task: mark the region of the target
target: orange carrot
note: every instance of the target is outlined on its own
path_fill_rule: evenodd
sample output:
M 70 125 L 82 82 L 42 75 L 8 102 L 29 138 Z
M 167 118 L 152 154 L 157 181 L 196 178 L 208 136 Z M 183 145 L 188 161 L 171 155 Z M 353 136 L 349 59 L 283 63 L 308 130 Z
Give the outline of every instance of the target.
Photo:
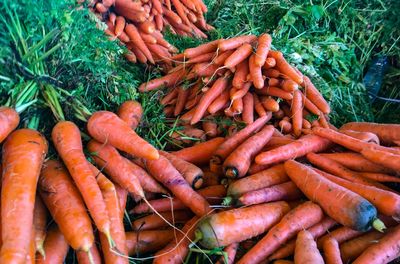
M 187 63 L 197 63 L 208 62 L 212 60 L 215 56 L 215 52 L 212 52 L 208 53 L 202 54 L 189 60 L 185 62 Z
M 302 117 L 302 109 L 303 109 L 301 93 L 299 90 L 295 90 L 293 94 L 293 97 L 291 110 L 292 116 L 293 132 L 296 137 L 299 137 L 301 134 L 303 115 Z
M 208 249 L 224 246 L 251 238 L 261 234 L 276 224 L 290 209 L 289 205 L 285 202 L 272 202 L 274 203 L 269 203 L 234 209 L 217 213 L 204 218 L 199 224 L 197 228 L 201 236 L 200 244 Z
M 279 121 L 278 125 L 281 130 L 282 133 L 287 134 L 291 133 L 293 129 L 293 128 L 292 124 L 287 120 L 283 119 L 280 121 Z
M 45 253 L 43 247 L 46 235 L 46 229 L 48 212 L 41 199 L 40 196 L 36 195 L 35 201 L 34 212 L 33 224 L 35 231 L 35 247 L 37 252 L 39 253 L 44 257 L 45 257 Z
M 276 97 L 281 98 L 285 100 L 291 100 L 293 99 L 293 95 L 292 94 L 281 89 L 277 87 L 269 86 L 267 87 L 265 87 L 259 90 L 257 90 L 257 92 L 263 95 L 275 96 Z
M 29 240 L 29 249 L 28 253 L 26 257 L 26 264 L 35 264 L 36 255 L 35 238 L 35 229 L 33 229 L 31 233 L 31 236 Z
M 192 216 L 191 212 L 184 210 L 179 210 L 177 211 L 160 213 L 164 219 L 156 214 L 151 214 L 140 218 L 133 221 L 132 224 L 133 229 L 137 231 L 149 230 L 160 229 L 168 227 L 167 221 L 174 225 L 177 223 L 184 223 L 188 221 Z
M 267 98 L 262 98 L 261 100 L 264 107 L 267 111 L 275 112 L 279 111 L 279 103 L 277 101 L 270 97 L 265 97 Z
M 182 111 L 183 110 L 189 94 L 189 89 L 186 88 L 182 86 L 180 87 L 178 87 L 178 93 L 177 102 L 175 106 L 174 112 L 174 116 L 178 116 Z
M 232 243 L 224 248 L 224 252 L 226 253 L 226 259 L 224 256 L 215 264 L 234 264 L 234 262 L 239 245 L 239 243 Z
M 117 112 L 118 117 L 127 123 L 132 129 L 136 129 L 140 122 L 143 114 L 143 109 L 140 103 L 136 101 L 132 100 L 128 100 L 121 104 Z
M 137 254 L 141 254 L 149 252 L 153 252 L 162 248 L 166 246 L 174 237 L 174 231 L 170 229 L 164 230 L 146 230 L 138 232 L 126 232 L 126 239 L 127 247 L 129 255 Z
M 229 91 L 227 90 L 225 90 L 208 106 L 207 111 L 211 114 L 213 115 L 224 107 L 229 101 Z
M 63 263 L 66 257 L 68 252 L 69 246 L 64 236 L 55 224 L 46 232 L 48 233 L 44 242 L 44 255 L 40 255 L 36 260 L 36 264 L 46 264 L 59 263 Z
M 139 24 L 139 29 L 143 32 L 148 34 L 152 34 L 155 30 L 155 27 L 153 23 L 149 21 L 145 21 Z
M 92 257 L 92 259 L 89 258 L 87 253 L 82 251 L 75 251 L 78 264 L 102 264 L 102 259 L 100 255 L 100 253 L 96 245 L 94 243 L 93 245 L 90 249 L 90 254 Z
M 130 39 L 145 55 L 149 61 L 150 63 L 154 64 L 154 60 L 152 55 L 145 43 L 140 35 L 140 34 L 136 27 L 132 24 L 127 24 L 125 27 L 125 31 L 127 35 L 128 35 Z
M 233 50 L 229 50 L 221 53 L 216 57 L 215 58 L 212 62 L 217 65 L 223 65 L 223 64 L 228 57 L 235 51 Z
M 64 162 L 80 192 L 85 203 L 95 223 L 99 230 L 109 236 L 110 234 L 110 225 L 106 208 L 101 192 L 84 154 L 82 144 L 79 128 L 74 123 L 67 121 L 61 121 L 52 129 L 52 136 L 53 142 L 58 153 Z M 59 226 L 62 231 L 63 229 L 59 224 Z M 55 164 L 53 167 L 57 167 Z M 63 233 L 65 235 L 64 230 Z
M 255 62 L 254 60 L 255 65 L 259 66 L 260 67 L 264 65 L 267 58 L 268 53 L 271 47 L 272 38 L 271 37 L 269 34 L 264 33 L 258 37 L 258 42 L 257 49 L 255 55 Z
M 258 98 L 257 94 L 253 93 L 253 95 L 254 107 L 257 114 L 261 117 L 268 117 L 267 113 L 264 107 L 260 101 L 259 96 Z M 272 117 L 272 114 L 271 115 Z
M 380 222 L 377 218 L 377 210 L 370 202 L 357 194 L 352 192 L 347 189 L 328 180 L 310 168 L 295 161 L 291 160 L 285 162 L 284 166 L 287 174 L 302 192 L 310 199 L 318 203 L 324 210 L 326 214 L 338 222 L 344 225 L 360 231 L 366 231 Z M 342 197 L 339 199 L 336 197 Z
M 141 92 L 145 92 L 155 90 L 160 88 L 173 86 L 177 84 L 181 81 L 185 74 L 185 70 L 179 70 L 159 78 L 151 80 L 151 81 L 141 84 L 138 89 Z
M 218 130 L 218 124 L 213 120 L 209 120 L 202 122 L 202 127 L 204 131 L 207 136 L 207 137 L 212 138 L 216 137 L 220 132 Z
M 189 48 L 184 51 L 184 56 L 187 58 L 193 58 L 205 53 L 208 53 L 213 52 L 217 49 L 218 45 L 221 40 L 219 39 L 217 40 L 203 44 L 194 48 Z
M 245 43 L 242 45 L 237 49 L 225 60 L 224 65 L 226 67 L 229 69 L 233 69 L 240 63 L 248 58 L 251 54 L 253 50 L 252 46 L 250 44 L 246 43 Z
M 246 174 L 251 162 L 254 157 L 268 142 L 272 135 L 274 131 L 274 127 L 270 125 L 260 130 L 261 131 L 247 139 L 228 156 L 225 160 L 223 164 L 223 169 L 226 177 L 236 178 L 238 177 L 242 177 Z
M 252 85 L 252 83 L 250 82 L 245 82 L 240 88 L 236 87 L 232 88 L 230 92 L 230 99 L 233 100 L 240 98 L 242 98 L 247 94 L 249 90 Z
M 329 239 L 333 239 L 337 241 L 339 244 L 344 242 L 350 239 L 352 239 L 361 235 L 362 235 L 363 232 L 357 231 L 352 229 L 348 227 L 340 227 L 330 232 L 324 236 L 320 238 L 319 238 L 317 242 L 319 247 L 323 245 L 325 241 Z
M 174 155 L 182 159 L 194 164 L 199 165 L 205 164 L 209 162 L 211 157 L 219 146 L 225 141 L 225 139 L 221 137 L 217 137 L 207 141 L 178 151 L 172 152 Z
M 321 209 L 318 205 L 311 202 L 306 202 L 298 206 L 283 217 L 280 222 L 271 228 L 263 238 L 240 259 L 237 263 L 240 264 L 249 263 L 247 264 L 258 263 L 265 259 L 275 251 L 280 245 L 296 235 L 300 231 L 305 228 L 307 228 L 321 221 L 323 217 L 323 213 Z
M 322 264 L 325 262 L 324 261 L 317 247 L 317 245 L 312 234 L 305 230 L 301 230 L 297 235 L 294 257 L 295 262 L 299 264 L 307 264 L 309 263 Z
M 276 68 L 283 74 L 287 76 L 294 81 L 299 84 L 303 84 L 303 75 L 299 72 L 294 69 L 285 59 L 281 52 L 277 51 L 270 51 L 269 54 L 272 57 L 276 60 Z
M 102 143 L 107 143 L 121 150 L 138 157 L 150 159 L 157 159 L 159 156 L 157 150 L 151 145 L 139 136 L 122 120 L 114 113 L 106 111 L 97 111 L 88 119 L 87 128 L 89 133 L 93 138 Z
M 365 142 L 374 143 L 379 145 L 380 144 L 379 139 L 375 134 L 368 132 L 362 132 L 350 130 L 340 130 L 340 132 L 351 137 L 358 139 Z
M 352 130 L 356 131 L 365 132 L 370 132 L 376 134 L 384 145 L 393 145 L 395 141 L 399 141 L 400 139 L 400 125 L 396 124 L 382 124 L 362 122 L 349 122 L 351 123 L 344 124 L 340 129 Z
M 291 143 L 266 152 L 262 152 L 256 156 L 255 161 L 259 164 L 264 165 L 276 163 L 303 156 L 310 152 L 319 152 L 324 150 L 329 147 L 330 141 L 320 137 L 313 135 L 307 135 Z
M 276 60 L 274 58 L 268 57 L 265 62 L 263 66 L 261 67 L 264 69 L 268 69 L 272 68 L 276 66 Z
M 282 89 L 288 92 L 292 92 L 298 89 L 298 84 L 293 81 L 289 79 L 285 79 L 281 82 L 280 86 Z M 273 86 L 272 84 L 271 86 Z
M 232 103 L 231 110 L 233 111 L 234 115 L 238 115 L 242 113 L 243 109 L 243 102 L 242 98 L 237 98 L 239 99 L 235 99 Z
M 212 186 L 219 185 L 221 180 L 222 172 L 219 172 L 219 169 L 214 170 L 214 172 L 211 168 L 209 169 L 204 169 L 204 168 L 202 169 L 204 174 L 203 179 L 203 187 L 207 187 Z
M 127 44 L 128 49 L 132 51 L 135 55 L 138 61 L 145 64 L 146 62 L 147 64 L 147 59 L 143 52 L 140 51 L 135 45 L 128 43 Z M 129 37 L 128 40 L 129 42 Z
M 18 126 L 20 119 L 18 114 L 14 109 L 2 106 L 1 108 L 0 106 L 0 125 L 1 123 L 0 132 L 0 143 Z
M 151 175 L 159 181 L 175 195 L 179 199 L 187 206 L 197 215 L 202 216 L 207 214 L 211 210 L 207 201 L 203 197 L 193 190 L 176 168 L 170 163 L 168 159 L 161 155 L 158 160 L 146 160 L 146 166 Z
M 254 101 L 253 97 L 251 93 L 246 93 L 243 98 L 243 107 L 242 118 L 246 125 L 249 125 L 253 123 L 254 121 Z
M 341 264 L 343 263 L 341 258 L 340 253 L 339 245 L 338 241 L 332 238 L 329 238 L 325 240 L 322 246 L 323 248 L 325 258 L 325 262 L 328 264 Z
M 329 105 L 323 97 L 318 90 L 307 76 L 303 76 L 304 84 L 303 83 L 306 97 L 321 110 L 324 114 L 329 114 L 331 110 L 330 109 Z
M 365 158 L 379 165 L 386 167 L 395 171 L 400 171 L 400 155 L 394 154 L 371 147 L 367 147 L 362 150 L 361 153 Z
M 378 173 L 362 172 L 358 172 L 358 176 L 359 174 L 360 176 L 370 180 L 372 181 L 381 182 L 395 182 L 400 183 L 400 179 L 399 177 L 391 176 L 386 174 Z
M 115 30 L 114 32 L 117 37 L 121 35 L 124 30 L 125 26 L 125 18 L 122 16 L 118 16 L 116 17 L 115 26 Z
M 257 37 L 254 35 L 243 35 L 245 36 L 240 36 L 224 40 L 221 40 L 218 45 L 218 49 L 221 51 L 223 51 L 235 49 L 240 47 L 244 43 L 250 43 L 254 41 Z
M 246 61 L 248 60 L 245 60 L 243 61 L 237 65 L 236 69 L 232 82 L 233 87 L 243 87 L 244 84 L 247 80 L 247 76 L 249 72 L 249 63 Z
M 260 89 L 264 87 L 264 80 L 262 75 L 261 66 L 256 65 L 255 61 L 256 57 L 256 54 L 253 54 L 249 59 L 249 71 L 251 78 L 252 81 L 255 88 Z
M 47 153 L 48 148 L 46 140 L 39 132 L 29 129 L 19 129 L 9 135 L 3 146 L 2 153 L 2 167 L 1 214 L 2 245 L 0 255 L 0 263 L 25 263 L 28 254 L 30 249 L 30 240 L 33 230 L 33 222 L 35 199 L 36 187 L 42 164 L 44 158 Z
M 94 239 L 93 231 L 90 219 L 78 190 L 75 186 L 66 169 L 60 162 L 53 160 L 45 162 L 39 181 L 39 188 L 40 194 L 43 200 L 68 243 L 73 249 L 82 251 L 88 253 L 90 249 L 93 245 Z

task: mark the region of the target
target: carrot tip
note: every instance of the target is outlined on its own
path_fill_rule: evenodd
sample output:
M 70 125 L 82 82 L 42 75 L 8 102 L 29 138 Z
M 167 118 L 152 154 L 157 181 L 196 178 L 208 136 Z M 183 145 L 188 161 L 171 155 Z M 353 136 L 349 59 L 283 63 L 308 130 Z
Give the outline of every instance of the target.
M 379 219 L 378 218 L 374 220 L 372 224 L 373 228 L 377 230 L 378 231 L 383 233 L 386 228 L 385 224 Z

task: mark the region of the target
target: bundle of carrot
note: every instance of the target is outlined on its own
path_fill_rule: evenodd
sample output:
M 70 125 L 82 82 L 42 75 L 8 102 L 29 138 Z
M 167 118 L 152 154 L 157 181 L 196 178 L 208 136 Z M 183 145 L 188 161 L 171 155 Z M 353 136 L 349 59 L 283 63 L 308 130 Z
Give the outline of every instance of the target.
M 164 39 L 162 32 L 168 30 L 174 34 L 193 37 L 207 38 L 207 35 L 202 31 L 208 31 L 214 28 L 205 22 L 204 13 L 208 11 L 206 5 L 200 0 L 143 0 L 139 1 L 123 0 L 103 0 L 101 1 L 94 1 L 91 5 L 91 9 L 99 15 L 98 17 L 106 23 L 108 27 L 105 32 L 113 39 L 117 39 L 125 43 L 130 52 L 125 56 L 129 61 L 154 64 L 156 62 L 171 65 L 171 53 L 176 53 L 178 50 Z
M 166 94 L 161 100 L 161 104 L 165 106 L 165 113 L 167 117 L 178 116 L 185 128 L 181 132 L 184 136 L 193 137 L 215 137 L 227 128 L 216 126 L 213 121 L 217 119 L 228 119 L 251 125 L 257 117 L 264 117 L 272 120 L 273 124 L 284 134 L 292 134 L 298 137 L 304 132 L 309 132 L 310 128 L 320 125 L 328 127 L 327 114 L 331 113 L 329 105 L 308 77 L 304 75 L 288 63 L 280 51 L 271 50 L 272 37 L 267 34 L 263 34 L 258 37 L 254 35 L 247 35 L 213 41 L 196 47 L 187 49 L 181 54 L 171 57 L 176 65 L 164 76 L 142 84 L 139 88 L 140 92 L 145 92 L 163 88 L 167 88 Z M 176 134 L 174 138 L 183 138 Z

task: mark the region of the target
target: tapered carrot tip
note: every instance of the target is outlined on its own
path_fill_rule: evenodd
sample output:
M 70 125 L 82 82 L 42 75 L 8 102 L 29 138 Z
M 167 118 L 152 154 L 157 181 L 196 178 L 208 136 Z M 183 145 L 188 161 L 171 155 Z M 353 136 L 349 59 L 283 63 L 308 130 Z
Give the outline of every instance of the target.
M 372 225 L 374 228 L 375 229 L 378 231 L 383 233 L 386 228 L 385 224 L 379 219 L 378 218 L 374 220 L 372 224 Z
M 229 168 L 226 169 L 225 176 L 231 178 L 236 178 L 238 175 L 238 171 L 234 168 L 229 167 Z

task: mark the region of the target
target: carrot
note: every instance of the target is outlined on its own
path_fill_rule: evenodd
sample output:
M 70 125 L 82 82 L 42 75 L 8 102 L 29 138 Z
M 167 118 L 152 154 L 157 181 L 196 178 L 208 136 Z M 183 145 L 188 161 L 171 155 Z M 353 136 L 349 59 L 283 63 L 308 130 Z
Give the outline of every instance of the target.
M 68 252 L 69 246 L 64 236 L 55 224 L 46 232 L 48 233 L 44 242 L 44 254 L 39 255 L 35 262 L 38 264 L 46 264 L 59 263 L 63 263 L 66 257 Z
M 223 168 L 225 176 L 233 178 L 242 177 L 246 174 L 251 162 L 254 157 L 268 142 L 272 135 L 274 131 L 274 127 L 270 125 L 266 126 L 256 134 L 252 136 L 247 139 L 228 156 L 225 160 L 223 164 Z
M 224 40 L 221 40 L 218 45 L 218 49 L 221 51 L 223 51 L 235 49 L 240 47 L 244 42 L 245 44 L 253 42 L 257 37 L 254 35 L 243 35 L 245 36 L 240 36 Z
M 208 62 L 212 60 L 215 56 L 215 52 L 212 52 L 208 53 L 202 54 L 189 60 L 185 62 L 188 64 L 193 63 L 197 63 Z
M 234 262 L 239 245 L 239 243 L 232 243 L 224 248 L 224 252 L 226 253 L 226 259 L 225 256 L 221 257 L 222 258 L 215 263 L 218 264 L 234 264 Z
M 115 22 L 116 18 L 117 15 L 115 13 L 111 12 L 109 13 L 109 17 L 108 21 L 114 26 L 115 26 Z
M 341 128 L 340 132 L 351 137 L 367 142 L 371 143 L 380 144 L 379 139 L 375 134 L 368 132 L 362 132 L 350 130 L 342 130 Z
M 306 230 L 313 236 L 314 239 L 316 239 L 323 235 L 332 227 L 337 223 L 332 219 L 328 217 L 323 217 L 325 218 L 318 223 Z M 273 253 L 268 259 L 268 260 L 272 260 L 276 259 L 285 258 L 293 254 L 295 249 L 296 241 L 297 240 L 293 239 L 286 243 Z
M 304 89 L 306 97 L 314 104 L 318 107 L 319 110 L 326 114 L 329 114 L 331 110 L 330 109 L 329 105 L 323 97 L 318 90 L 307 76 L 303 76 L 304 83 L 303 84 Z
M 90 140 L 87 146 L 88 150 L 94 154 L 93 157 L 97 165 L 109 175 L 112 179 L 114 181 L 129 192 L 140 197 L 144 196 L 143 190 L 158 193 L 166 193 L 166 190 L 144 170 L 120 155 L 116 149 L 109 145 L 104 145 L 94 140 Z M 98 174 L 98 171 L 92 167 L 93 173 Z
M 53 160 L 49 160 L 44 165 L 39 181 L 39 191 L 43 200 L 68 243 L 73 249 L 83 251 L 87 253 L 93 245 L 94 239 L 93 231 L 90 219 L 80 194 L 78 190 L 75 186 L 66 169 L 60 162 Z
M 125 26 L 125 18 L 122 16 L 117 16 L 115 22 L 115 30 L 114 32 L 117 37 L 121 35 L 124 30 Z
M 268 69 L 272 68 L 276 66 L 276 60 L 274 58 L 268 57 L 267 58 L 263 66 L 261 67 L 264 69 Z
M 267 111 L 275 112 L 279 111 L 279 103 L 277 101 L 270 97 L 266 97 L 268 98 L 261 99 L 262 103 L 264 107 Z
M 98 2 L 95 7 L 97 12 L 101 13 L 102 14 L 107 12 L 108 10 L 108 8 L 102 4 L 103 3 Z
M 232 70 L 233 69 L 240 63 L 248 58 L 251 54 L 253 50 L 252 46 L 250 44 L 246 43 L 245 43 L 242 45 L 237 49 L 225 60 L 224 65 L 227 68 Z
M 230 98 L 231 100 L 235 100 L 241 98 L 242 98 L 247 94 L 249 90 L 252 85 L 252 83 L 251 82 L 247 82 L 243 84 L 242 87 L 235 87 L 230 90 Z
M 294 255 L 294 259 L 296 264 L 304 264 L 313 263 L 318 264 L 318 263 L 322 264 L 325 262 L 324 261 L 317 247 L 317 245 L 312 234 L 305 230 L 301 230 L 297 235 L 295 250 Z
M 302 197 L 302 193 L 296 186 L 293 182 L 289 181 L 289 182 L 284 183 L 249 192 L 244 194 L 239 197 L 237 203 L 240 205 L 248 205 L 257 204 L 275 201 L 285 201 L 296 200 Z
M 361 154 L 348 152 L 343 152 L 341 153 L 322 153 L 318 155 L 320 155 L 335 161 L 350 169 L 351 170 L 362 172 L 383 173 L 390 173 L 393 171 L 384 167 L 374 163 L 364 158 Z
M 0 143 L 18 126 L 20 119 L 18 114 L 14 109 L 3 106 L 1 107 L 0 108 L 0 125 L 1 123 L 0 132 Z
M 175 8 L 177 13 L 180 17 L 182 19 L 183 23 L 189 25 L 190 23 L 184 10 L 184 8 L 182 4 L 179 0 L 171 0 L 171 1 Z
M 136 101 L 132 100 L 128 100 L 121 104 L 117 112 L 118 117 L 127 123 L 132 129 L 136 129 L 140 122 L 142 118 L 143 113 L 143 109 L 140 103 Z
M 254 101 L 253 97 L 251 93 L 246 93 L 243 98 L 243 107 L 242 118 L 246 125 L 249 125 L 253 123 L 254 121 Z
M 319 238 L 317 242 L 319 247 L 322 247 L 325 241 L 329 239 L 331 239 L 336 240 L 339 244 L 344 242 L 350 239 L 352 239 L 361 235 L 362 235 L 363 232 L 357 231 L 352 229 L 348 227 L 340 227 L 330 232 L 324 236 L 320 238 Z
M 181 200 L 183 204 L 190 208 L 195 214 L 201 216 L 205 215 L 210 212 L 210 208 L 208 202 L 203 197 L 193 190 L 176 168 L 170 163 L 168 159 L 161 155 L 158 160 L 146 160 L 146 166 L 151 175 L 159 181 L 174 194 L 177 198 Z
M 87 128 L 89 133 L 93 138 L 102 143 L 106 142 L 120 150 L 135 156 L 148 159 L 156 159 L 160 156 L 155 148 L 139 136 L 122 120 L 114 113 L 106 111 L 97 111 L 88 119 Z
M 263 105 L 260 101 L 259 97 L 254 92 L 253 96 L 254 106 L 256 112 L 260 117 L 269 116 L 266 111 Z M 272 117 L 272 114 L 271 115 Z
M 227 50 L 229 51 L 222 52 L 216 57 L 215 58 L 212 62 L 217 65 L 223 65 L 223 64 L 228 57 L 235 51 L 233 50 Z
M 298 137 L 301 135 L 302 123 L 303 116 L 302 115 L 302 109 L 303 109 L 301 93 L 299 90 L 295 90 L 293 94 L 293 97 L 291 111 L 292 116 L 293 132 L 296 137 Z
M 294 262 L 290 260 L 283 260 L 279 259 L 281 260 L 276 260 L 272 263 L 275 264 L 294 264 Z
M 323 247 L 324 254 L 325 258 L 325 262 L 328 264 L 342 264 L 343 262 L 341 258 L 340 253 L 339 245 L 338 241 L 332 238 L 329 238 L 325 240 L 322 247 Z
M 345 242 L 340 245 L 340 253 L 344 263 L 350 263 L 350 261 L 352 261 L 364 252 L 369 246 L 373 245 L 379 241 L 384 235 L 385 234 L 374 230 L 353 239 Z
M 381 182 L 395 182 L 399 183 L 400 182 L 400 178 L 399 177 L 391 176 L 386 174 L 378 173 L 362 172 L 358 172 L 358 174 L 362 177 L 363 177 L 372 181 Z
M 128 49 L 130 49 L 135 55 L 138 61 L 145 64 L 146 62 L 147 64 L 147 59 L 145 55 L 135 46 L 132 44 L 131 46 L 128 42 L 127 45 Z
M 189 246 L 192 240 L 195 236 L 195 228 L 196 224 L 199 219 L 198 217 L 194 217 L 188 221 L 182 229 L 183 234 L 179 232 L 174 239 L 162 249 L 155 253 L 155 257 L 153 263 L 155 264 L 174 263 L 178 264 L 183 262 L 186 256 L 189 251 Z
M 155 79 L 152 80 L 146 83 L 141 84 L 138 88 L 140 92 L 145 92 L 154 90 L 159 89 L 165 87 L 169 87 L 175 85 L 181 81 L 185 74 L 185 70 L 180 70 L 171 73 L 162 77 Z
M 240 259 L 237 263 L 239 264 L 248 263 L 248 264 L 257 263 L 265 259 L 275 251 L 280 245 L 296 235 L 300 231 L 305 228 L 307 228 L 321 221 L 323 217 L 323 213 L 321 209 L 318 205 L 311 202 L 305 202 L 289 212 L 276 225 L 271 228 L 263 238 Z
M 233 87 L 237 87 L 239 88 L 243 87 L 244 83 L 248 82 L 247 81 L 247 76 L 249 72 L 249 63 L 245 60 L 244 60 L 236 66 L 236 70 L 234 76 L 232 80 L 232 83 Z
M 218 45 L 218 43 L 222 40 L 220 39 L 217 40 L 203 44 L 194 48 L 189 48 L 184 51 L 184 57 L 189 58 L 193 58 L 205 53 L 208 53 L 213 52 L 217 49 Z
M 269 120 L 268 116 L 258 118 L 253 124 L 247 126 L 239 132 L 228 138 L 216 149 L 209 163 L 217 164 L 218 165 L 222 164 L 225 159 L 242 143 L 248 138 L 262 128 Z
M 207 136 L 207 137 L 212 138 L 216 137 L 220 132 L 218 130 L 218 124 L 213 120 L 202 121 L 202 127 L 204 131 Z
M 266 61 L 268 53 L 271 47 L 272 39 L 270 35 L 265 33 L 258 37 L 258 42 L 257 49 L 255 55 L 255 62 L 254 60 L 255 65 L 259 66 L 260 67 L 264 65 Z
M 178 87 L 178 93 L 177 102 L 175 106 L 174 112 L 174 116 L 178 116 L 182 111 L 183 110 L 188 98 L 189 94 L 189 89 L 184 88 L 186 87 L 180 86 L 182 87 Z
M 285 79 L 281 82 L 280 86 L 282 89 L 288 92 L 292 92 L 298 89 L 298 84 L 295 82 L 289 79 Z M 275 85 L 270 85 L 273 86 Z
M 363 132 L 370 132 L 376 134 L 382 142 L 383 144 L 388 145 L 393 145 L 395 141 L 396 141 L 400 140 L 400 125 L 396 124 L 382 124 L 362 122 L 352 122 L 345 124 L 339 129 L 351 130 Z
M 143 32 L 139 31 L 141 32 L 139 32 L 143 40 L 147 45 L 150 51 L 154 53 L 153 55 L 158 53 L 153 52 L 150 48 L 150 45 L 147 44 L 156 44 L 157 42 L 157 41 L 151 34 L 147 34 Z
M 164 106 L 170 104 L 170 102 L 174 99 L 176 99 L 178 94 L 178 89 L 176 88 L 171 89 L 162 99 L 161 98 L 160 104 Z
M 125 31 L 127 35 L 128 35 L 130 39 L 134 44 L 136 46 L 143 52 L 149 61 L 150 63 L 154 64 L 154 60 L 152 55 L 145 43 L 141 37 L 139 32 L 137 28 L 132 24 L 127 24 L 125 27 Z
M 285 100 L 291 100 L 293 99 L 293 95 L 290 93 L 283 90 L 277 87 L 269 86 L 256 91 L 257 92 L 263 95 L 267 95 L 276 97 L 281 98 Z
M 235 99 L 232 103 L 231 110 L 233 111 L 234 115 L 238 115 L 242 113 L 243 109 L 243 102 L 242 98 L 237 98 L 239 99 Z
M 225 140 L 225 139 L 221 137 L 217 137 L 207 141 L 178 151 L 173 152 L 171 153 L 178 157 L 191 163 L 198 165 L 205 164 L 209 162 L 211 157 L 216 150 Z
M 318 203 L 324 210 L 326 214 L 338 222 L 353 229 L 360 231 L 366 231 L 370 229 L 372 225 L 376 226 L 381 223 L 377 217 L 377 210 L 370 202 L 357 194 L 339 185 L 328 180 L 310 168 L 295 161 L 291 160 L 285 162 L 284 166 L 287 174 L 302 192 L 310 199 Z M 336 197 L 342 197 L 339 199 Z
M 46 140 L 39 132 L 29 129 L 19 129 L 9 135 L 3 146 L 2 153 L 2 166 L 1 217 L 2 245 L 0 255 L 0 263 L 24 263 L 29 252 L 30 239 L 32 235 L 36 187 L 43 160 L 47 152 L 48 148 Z
M 326 149 L 330 146 L 330 141 L 320 137 L 313 135 L 307 135 L 292 143 L 282 146 L 266 152 L 262 152 L 256 156 L 255 161 L 259 164 L 264 165 L 276 163 L 303 156 L 310 152 L 318 152 L 322 151 Z
M 182 23 L 182 19 L 173 11 L 166 8 L 163 8 L 163 13 L 167 18 L 168 16 L 168 20 L 171 20 L 175 22 L 173 23 L 180 24 Z
M 176 210 L 188 209 L 179 199 L 175 198 L 162 198 L 160 199 L 148 201 L 156 211 L 161 212 L 166 212 Z M 226 193 L 225 187 L 222 185 L 215 185 L 198 190 L 197 192 L 208 200 L 211 204 L 220 203 L 222 198 L 225 197 Z M 139 214 L 144 213 L 149 213 L 154 211 L 145 203 L 141 203 L 134 207 L 131 211 L 131 213 Z
M 234 209 L 217 213 L 204 218 L 198 225 L 196 232 L 201 234 L 200 236 L 201 240 L 199 241 L 202 246 L 210 249 L 218 247 L 225 246 L 254 237 L 263 233 L 276 224 L 290 209 L 289 205 L 285 202 L 272 202 L 274 203 L 269 203 Z
M 280 121 L 279 121 L 278 125 L 281 130 L 282 133 L 288 134 L 292 132 L 293 128 L 292 124 L 287 120 L 283 119 Z
M 41 196 L 36 195 L 35 202 L 34 210 L 33 225 L 35 229 L 35 247 L 37 252 L 39 253 L 44 257 L 45 257 L 45 253 L 43 247 L 46 235 L 47 216 L 48 214 L 47 210 L 42 201 L 40 197 Z
M 149 252 L 153 252 L 158 250 L 166 246 L 174 237 L 174 231 L 170 229 L 164 230 L 146 230 L 138 232 L 126 232 L 126 239 L 127 247 L 129 255 L 138 254 L 143 254 Z
M 152 22 L 148 21 L 143 21 L 145 22 L 140 23 L 138 26 L 141 31 L 145 33 L 150 34 L 154 33 L 155 29 L 156 31 L 154 24 Z
M 377 208 L 379 212 L 385 215 L 392 216 L 396 216 L 400 214 L 400 196 L 392 192 L 383 190 L 372 186 L 368 186 L 348 181 L 334 176 L 328 173 L 317 170 L 314 170 L 324 177 L 333 182 L 353 192 L 358 194 L 366 199 Z
M 259 66 L 255 63 L 256 55 L 257 54 L 253 54 L 249 59 L 249 70 L 251 79 L 255 88 L 260 89 L 264 87 L 264 80 L 262 75 L 261 66 Z
M 137 231 L 160 229 L 161 229 L 168 226 L 169 225 L 165 222 L 167 221 L 173 224 L 174 225 L 177 223 L 184 223 L 189 220 L 192 216 L 192 215 L 189 211 L 183 210 L 178 210 L 180 211 L 166 212 L 160 213 L 164 219 L 163 219 L 159 216 L 156 214 L 151 214 L 140 218 L 133 221 L 132 224 L 132 228 Z
M 276 68 L 283 74 L 287 76 L 292 80 L 299 84 L 303 84 L 303 75 L 299 72 L 294 69 L 285 59 L 281 52 L 277 51 L 271 51 L 270 50 L 269 55 L 276 60 Z
M 94 243 L 93 245 L 90 249 L 90 254 L 92 257 L 92 259 L 89 258 L 87 253 L 86 253 L 82 251 L 75 251 L 78 264 L 102 264 L 102 259 L 100 255 L 100 253 L 96 245 Z
M 26 257 L 26 263 L 29 264 L 35 264 L 36 255 L 35 238 L 35 229 L 33 229 L 31 233 L 31 236 L 29 240 L 29 249 L 28 253 Z
M 133 52 L 129 51 L 125 54 L 124 53 L 124 57 L 130 62 L 135 63 L 137 62 L 137 58 L 135 54 Z
M 379 165 L 386 167 L 395 171 L 400 171 L 400 155 L 394 154 L 371 147 L 367 147 L 362 150 L 361 153 L 365 158 Z

